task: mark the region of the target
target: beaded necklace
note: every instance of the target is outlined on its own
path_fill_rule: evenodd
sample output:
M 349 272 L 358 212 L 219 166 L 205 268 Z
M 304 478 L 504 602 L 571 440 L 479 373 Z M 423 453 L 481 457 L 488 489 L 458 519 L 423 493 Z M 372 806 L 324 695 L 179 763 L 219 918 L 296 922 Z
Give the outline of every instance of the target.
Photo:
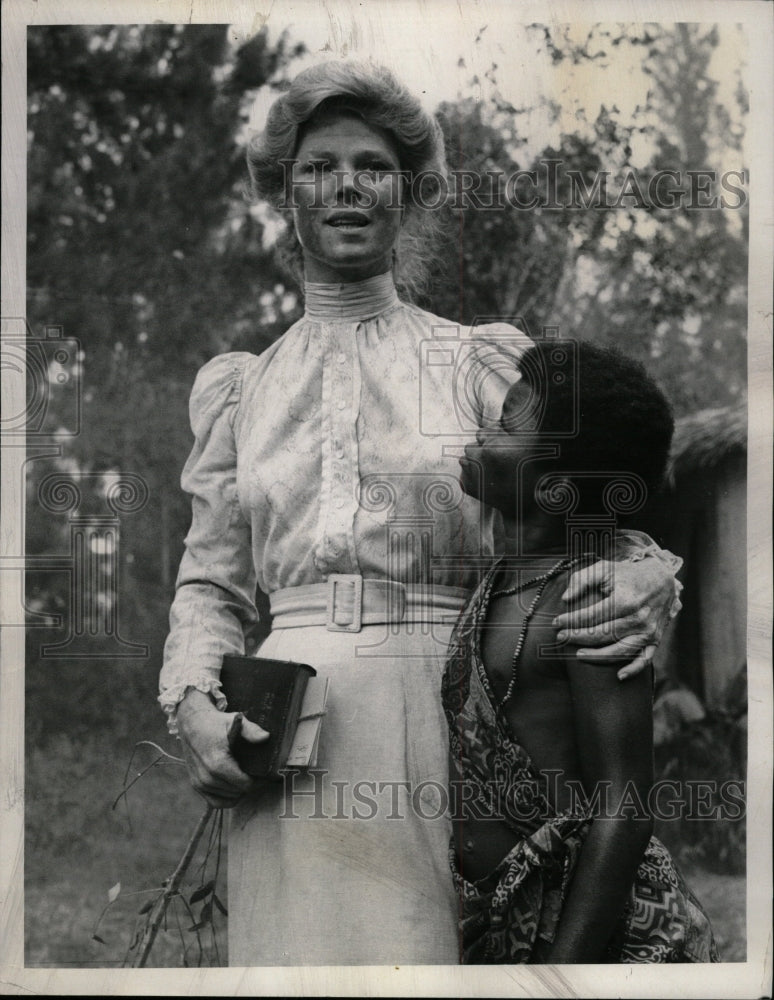
M 545 573 L 509 588 L 505 588 L 491 592 L 490 599 L 503 596 L 509 596 L 523 591 L 537 583 L 538 588 L 523 620 L 512 660 L 511 674 L 507 688 L 503 697 L 498 703 L 498 709 L 502 709 L 512 695 L 515 686 L 517 665 L 526 637 L 527 629 L 548 584 L 552 580 L 564 571 L 572 568 L 590 556 L 589 552 L 572 559 L 564 559 L 558 562 Z

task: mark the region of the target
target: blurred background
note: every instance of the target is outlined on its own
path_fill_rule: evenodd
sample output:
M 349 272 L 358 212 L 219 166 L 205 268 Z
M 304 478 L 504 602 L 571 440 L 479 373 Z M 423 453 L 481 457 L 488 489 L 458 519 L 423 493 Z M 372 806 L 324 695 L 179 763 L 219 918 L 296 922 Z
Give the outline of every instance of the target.
M 180 766 L 160 753 L 178 754 L 155 700 L 169 605 L 191 511 L 178 479 L 191 444 L 186 402 L 198 367 L 228 349 L 261 352 L 302 314 L 302 298 L 272 253 L 281 226 L 268 208 L 247 198 L 244 144 L 279 89 L 310 60 L 349 53 L 386 61 L 439 115 L 447 137 L 449 167 L 504 176 L 556 162 L 557 205 L 525 211 L 450 210 L 450 241 L 423 306 L 456 322 L 501 317 L 538 336 L 543 327 L 619 347 L 642 360 L 668 394 L 679 418 L 668 488 L 645 528 L 686 560 L 684 610 L 662 646 L 656 700 L 657 778 L 742 783 L 746 775 L 745 574 L 747 200 L 743 143 L 747 105 L 744 34 L 736 25 L 605 24 L 553 28 L 492 23 L 396 32 L 379 4 L 380 20 L 342 28 L 314 14 L 298 25 L 268 23 L 259 33 L 238 25 L 42 26 L 28 28 L 28 367 L 46 401 L 27 460 L 26 546 L 32 565 L 27 577 L 25 922 L 27 966 L 121 965 L 149 891 L 171 873 L 203 809 Z M 657 831 L 682 862 L 690 883 L 713 917 L 723 959 L 745 960 L 745 818 L 719 819 L 662 821 Z M 154 949 L 149 965 L 226 964 L 225 915 L 190 890 Z M 579 177 L 589 192 L 602 170 L 609 173 L 606 204 L 586 211 L 568 195 Z M 648 199 L 648 183 L 660 171 L 674 171 L 669 187 L 683 190 L 682 206 L 660 207 Z M 192 868 L 189 885 L 205 885 L 214 871 L 216 844 L 206 840 Z M 123 797 L 122 787 L 148 769 Z

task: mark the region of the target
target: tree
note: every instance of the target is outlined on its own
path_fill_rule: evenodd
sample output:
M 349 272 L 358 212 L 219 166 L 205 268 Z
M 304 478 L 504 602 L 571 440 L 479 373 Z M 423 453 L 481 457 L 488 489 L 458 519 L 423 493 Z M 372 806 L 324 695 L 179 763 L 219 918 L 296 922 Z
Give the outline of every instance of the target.
M 259 351 L 273 341 L 298 308 L 270 251 L 264 245 L 264 225 L 246 196 L 246 170 L 240 138 L 253 90 L 272 82 L 298 51 L 282 39 L 272 47 L 263 32 L 235 51 L 225 25 L 156 25 L 134 26 L 46 26 L 28 31 L 28 321 L 37 333 L 53 323 L 80 341 L 82 353 L 68 374 L 78 381 L 83 405 L 82 430 L 62 458 L 31 463 L 27 525 L 28 551 L 61 553 L 68 543 L 67 521 L 41 508 L 36 490 L 47 474 L 57 470 L 70 474 L 122 472 L 140 475 L 148 488 L 145 508 L 121 519 L 120 592 L 132 639 L 152 643 L 151 673 L 157 672 L 174 576 L 191 510 L 179 487 L 180 469 L 191 444 L 186 405 L 196 369 L 213 355 L 236 347 Z M 70 599 L 63 573 L 30 576 L 28 591 L 40 610 L 62 610 Z M 83 504 L 98 506 L 99 481 L 90 479 Z M 32 630 L 30 648 L 33 653 L 49 637 Z M 51 393 L 55 420 L 58 396 Z
M 569 31 L 539 30 L 552 63 L 594 61 L 602 74 L 611 49 L 626 45 L 644 53 L 644 68 L 654 81 L 647 102 L 625 121 L 615 104 L 579 109 L 577 130 L 524 163 L 521 113 L 496 91 L 486 105 L 469 99 L 444 106 L 450 166 L 505 181 L 519 169 L 536 172 L 541 202 L 527 212 L 513 206 L 496 212 L 469 204 L 458 208 L 458 268 L 437 296 L 437 311 L 471 323 L 477 316 L 518 320 L 534 335 L 545 325 L 558 327 L 563 334 L 614 344 L 643 361 L 660 380 L 679 413 L 731 402 L 744 395 L 746 367 L 747 210 L 742 171 L 728 180 L 740 193 L 726 191 L 719 182 L 730 156 L 732 166 L 741 167 L 741 134 L 746 102 L 740 85 L 734 114 L 717 99 L 717 82 L 711 77 L 711 58 L 718 41 L 717 29 L 681 24 L 672 29 L 658 25 L 592 29 L 580 40 Z M 661 171 L 675 171 L 683 200 L 670 209 L 649 197 L 650 185 Z M 652 150 L 649 161 L 637 170 L 632 159 L 635 140 L 645 139 Z M 607 192 L 592 194 L 606 171 Z M 688 208 L 715 198 L 717 208 Z M 723 210 L 719 198 L 727 198 L 730 208 Z
M 190 511 L 177 479 L 188 448 L 187 399 L 196 369 L 213 355 L 231 349 L 263 350 L 298 316 L 299 305 L 265 241 L 264 215 L 244 199 L 245 171 L 241 141 L 247 102 L 257 87 L 275 83 L 295 51 L 284 39 L 272 48 L 263 33 L 234 51 L 225 26 L 157 25 L 116 27 L 47 26 L 29 29 L 29 320 L 37 330 L 52 322 L 80 340 L 84 352 L 70 374 L 81 381 L 84 430 L 66 453 L 66 469 L 139 472 L 148 484 L 148 506 L 122 523 L 121 593 L 135 619 L 160 640 Z M 546 324 L 568 334 L 616 344 L 643 359 L 660 379 L 680 412 L 737 398 L 744 390 L 746 211 L 690 211 L 639 205 L 635 196 L 613 206 L 578 210 L 569 195 L 608 172 L 614 181 L 632 170 L 634 140 L 648 138 L 651 160 L 636 173 L 645 185 L 659 170 L 687 171 L 722 162 L 727 149 L 739 156 L 741 111 L 732 113 L 720 103 L 710 67 L 718 33 L 697 25 L 593 28 L 586 37 L 536 28 L 552 63 L 594 61 L 602 74 L 609 51 L 624 45 L 642 52 L 653 83 L 647 103 L 626 121 L 615 105 L 582 109 L 576 128 L 528 158 L 521 111 L 496 91 L 487 103 L 464 98 L 442 105 L 450 167 L 485 178 L 478 190 L 485 202 L 453 208 L 455 251 L 424 304 L 436 313 L 461 320 L 501 318 L 519 322 L 534 335 Z M 554 174 L 556 198 L 529 210 L 485 204 L 519 169 Z M 27 539 L 34 552 L 61 551 L 67 525 L 35 504 L 37 484 L 56 463 L 33 462 Z M 67 599 L 62 580 L 51 575 L 30 581 L 41 608 Z

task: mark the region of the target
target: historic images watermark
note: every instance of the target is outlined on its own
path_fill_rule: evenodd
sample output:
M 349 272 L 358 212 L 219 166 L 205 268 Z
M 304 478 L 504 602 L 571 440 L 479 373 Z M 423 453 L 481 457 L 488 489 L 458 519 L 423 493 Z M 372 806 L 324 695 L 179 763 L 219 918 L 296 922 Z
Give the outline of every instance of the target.
M 422 781 L 361 779 L 356 781 L 334 780 L 326 769 L 315 768 L 302 771 L 290 769 L 283 771 L 284 807 L 279 819 L 344 820 L 400 820 L 415 816 L 430 821 L 446 818 L 535 823 L 549 821 L 557 815 L 549 802 L 557 801 L 561 782 L 567 804 L 563 812 L 580 818 L 609 819 L 716 821 L 741 821 L 746 813 L 746 783 L 739 779 L 719 781 L 708 779 L 677 780 L 663 779 L 655 781 L 645 796 L 631 780 L 621 789 L 614 789 L 611 781 L 600 781 L 589 790 L 577 779 L 562 780 L 561 770 L 541 770 L 537 779 L 509 783 L 495 779 L 476 785 L 458 781 L 444 783 L 430 779 Z
M 283 209 L 299 208 L 294 194 L 304 186 L 315 193 L 309 209 L 332 208 L 343 191 L 352 191 L 362 209 L 371 209 L 383 198 L 387 208 L 396 208 L 408 203 L 425 210 L 436 210 L 444 207 L 459 210 L 495 211 L 572 210 L 576 211 L 634 209 L 680 211 L 742 209 L 748 202 L 748 174 L 746 170 L 720 171 L 708 168 L 685 170 L 663 169 L 644 172 L 631 167 L 619 172 L 601 170 L 588 174 L 576 169 L 564 169 L 560 158 L 541 158 L 536 169 L 521 169 L 506 173 L 500 170 L 478 171 L 456 168 L 445 173 L 435 170 L 416 172 L 388 170 L 358 170 L 351 173 L 330 167 L 324 160 L 316 160 L 300 173 L 297 159 L 282 160 L 285 194 Z M 324 192 L 319 182 L 323 176 L 333 182 Z

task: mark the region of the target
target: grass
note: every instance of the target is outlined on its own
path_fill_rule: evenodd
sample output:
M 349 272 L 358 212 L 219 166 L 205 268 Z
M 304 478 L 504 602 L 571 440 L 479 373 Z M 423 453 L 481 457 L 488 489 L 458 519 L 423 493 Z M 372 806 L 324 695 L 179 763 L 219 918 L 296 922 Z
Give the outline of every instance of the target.
M 32 748 L 27 759 L 26 914 L 25 954 L 28 967 L 120 967 L 127 951 L 139 907 L 150 896 L 142 891 L 158 886 L 172 871 L 203 809 L 201 800 L 193 792 L 182 769 L 172 764 L 149 772 L 128 794 L 128 801 L 115 810 L 110 807 L 121 787 L 133 744 L 127 740 L 115 746 L 107 733 L 76 738 L 59 732 L 41 748 Z M 717 874 L 696 866 L 683 868 L 686 879 L 709 914 L 723 961 L 745 961 L 745 876 Z M 185 958 L 189 964 L 196 964 L 195 935 L 185 929 L 192 925 L 189 915 L 181 913 L 179 927 L 174 919 L 168 920 L 168 930 L 158 936 L 149 965 L 155 967 L 181 967 L 184 963 L 183 940 L 189 946 Z M 216 915 L 216 949 L 208 938 L 204 964 L 227 965 L 226 918 Z M 108 890 L 120 881 L 123 891 L 101 920 L 98 931 L 105 944 L 92 940 L 95 925 L 107 901 Z M 225 901 L 224 878 L 216 892 Z M 196 883 L 188 880 L 188 897 Z
M 182 766 L 170 764 L 150 770 L 114 808 L 137 739 L 154 740 L 171 753 L 178 753 L 177 741 L 167 736 L 161 714 L 154 705 L 156 676 L 151 664 L 125 669 L 113 663 L 74 667 L 45 683 L 34 663 L 28 663 L 27 716 L 26 725 L 25 962 L 28 967 L 82 968 L 122 966 L 142 904 L 172 872 L 205 806 L 192 790 Z M 685 877 L 710 916 L 723 961 L 745 960 L 745 877 L 713 871 L 686 858 L 680 863 Z M 181 911 L 179 925 L 173 914 L 154 947 L 148 967 L 176 967 L 197 962 L 191 915 Z M 203 931 L 204 964 L 227 965 L 226 918 L 215 912 L 215 938 Z M 108 899 L 108 890 L 120 881 L 121 893 L 99 923 L 98 933 L 105 943 L 93 940 L 95 928 Z M 195 860 L 185 891 L 187 899 L 202 879 Z M 134 761 L 138 770 L 153 758 L 146 749 Z M 222 872 L 217 893 L 227 906 L 225 880 Z M 202 903 L 193 905 L 198 918 Z
M 61 733 L 44 747 L 28 753 L 25 855 L 25 961 L 28 966 L 69 967 L 120 966 L 124 960 L 141 906 L 172 872 L 205 806 L 192 790 L 182 767 L 169 764 L 151 771 L 128 793 L 127 800 L 113 810 L 112 803 L 121 790 L 126 765 L 132 754 L 131 744 L 113 746 L 107 734 L 76 740 Z M 149 966 L 172 967 L 196 963 L 196 935 L 188 931 L 194 920 L 178 903 L 179 921 L 171 910 L 166 931 L 158 935 Z M 224 918 L 220 918 L 215 944 L 205 934 L 206 956 L 203 964 L 227 964 Z M 203 854 L 201 850 L 193 863 L 184 892 L 188 898 L 202 878 L 198 870 Z M 108 900 L 108 891 L 119 882 L 122 889 L 117 899 L 98 920 Z M 225 900 L 225 879 L 221 876 L 217 894 Z M 153 759 L 150 752 L 142 751 L 143 762 Z M 93 939 L 95 927 L 104 944 Z
M 725 962 L 744 962 L 746 958 L 746 890 L 745 877 L 738 875 L 724 875 L 701 868 L 684 868 L 682 870 L 688 884 L 702 905 L 710 920 L 721 960 Z

